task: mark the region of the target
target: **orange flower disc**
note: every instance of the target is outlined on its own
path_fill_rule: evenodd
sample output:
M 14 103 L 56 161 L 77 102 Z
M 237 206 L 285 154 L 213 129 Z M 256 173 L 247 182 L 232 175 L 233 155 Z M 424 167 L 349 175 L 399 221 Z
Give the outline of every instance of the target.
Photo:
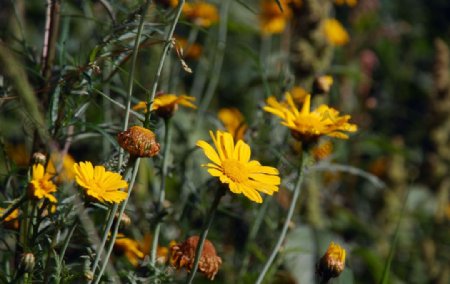
M 118 133 L 118 139 L 119 145 L 133 156 L 142 157 L 151 157 L 159 153 L 160 149 L 160 144 L 156 140 L 156 135 L 150 130 L 140 126 L 133 126 L 125 131 Z

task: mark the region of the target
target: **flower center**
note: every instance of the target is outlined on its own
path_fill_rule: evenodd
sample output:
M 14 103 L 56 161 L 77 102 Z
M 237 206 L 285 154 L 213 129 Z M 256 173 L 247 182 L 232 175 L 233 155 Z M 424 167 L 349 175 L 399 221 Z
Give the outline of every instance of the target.
M 235 182 L 243 182 L 247 180 L 248 178 L 248 171 L 245 165 L 239 161 L 230 159 L 222 161 L 222 168 L 225 175 L 229 178 Z

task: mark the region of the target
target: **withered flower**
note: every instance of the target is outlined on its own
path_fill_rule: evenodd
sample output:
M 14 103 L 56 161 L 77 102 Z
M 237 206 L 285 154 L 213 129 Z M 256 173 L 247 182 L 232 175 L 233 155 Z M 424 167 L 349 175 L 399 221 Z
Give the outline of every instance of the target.
M 331 242 L 326 252 L 319 261 L 317 265 L 316 271 L 319 276 L 325 281 L 327 281 L 331 278 L 337 277 L 342 273 L 345 268 L 345 264 L 346 252 L 342 247 L 332 242 Z
M 171 254 L 171 264 L 178 269 L 182 269 L 180 268 L 185 267 L 189 273 L 194 266 L 195 254 L 199 240 L 199 235 L 194 235 L 185 240 L 184 242 L 171 246 L 170 250 Z M 222 259 L 217 255 L 213 244 L 209 240 L 205 240 L 202 253 L 199 261 L 198 270 L 211 280 L 213 280 L 218 271 L 221 264 L 222 264 Z
M 119 145 L 133 156 L 142 157 L 150 157 L 154 156 L 159 153 L 160 147 L 156 140 L 156 135 L 150 130 L 140 126 L 131 126 L 128 130 L 118 133 L 118 139 Z

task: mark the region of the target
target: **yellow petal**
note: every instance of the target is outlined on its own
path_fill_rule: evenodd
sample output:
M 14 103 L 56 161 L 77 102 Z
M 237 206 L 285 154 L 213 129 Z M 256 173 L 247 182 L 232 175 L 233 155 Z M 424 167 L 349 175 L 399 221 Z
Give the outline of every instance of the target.
M 213 162 L 218 165 L 221 165 L 221 160 L 218 155 L 217 153 L 211 145 L 206 142 L 202 140 L 198 140 L 196 144 L 198 147 L 202 148 L 206 156 Z

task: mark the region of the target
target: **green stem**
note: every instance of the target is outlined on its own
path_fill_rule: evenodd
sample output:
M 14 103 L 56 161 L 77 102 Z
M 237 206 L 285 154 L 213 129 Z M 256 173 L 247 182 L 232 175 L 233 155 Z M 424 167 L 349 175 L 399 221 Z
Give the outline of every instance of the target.
M 133 171 L 131 179 L 128 188 L 127 197 L 120 206 L 119 214 L 115 223 L 114 221 L 114 226 L 111 235 L 110 240 L 103 264 L 102 263 L 101 269 L 98 275 L 95 280 L 94 284 L 98 284 L 105 270 L 110 256 L 115 243 L 119 228 L 122 217 L 132 192 L 136 178 L 139 167 L 140 162 L 140 158 L 137 158 L 133 167 Z
M 140 41 L 145 20 L 145 14 L 150 4 L 150 0 L 147 0 L 144 5 L 142 15 L 140 15 L 140 19 L 137 32 L 134 43 L 132 58 L 131 69 L 129 75 L 128 81 L 127 96 L 127 100 L 123 130 L 127 130 L 128 124 L 131 108 L 131 100 L 133 93 L 133 85 L 139 46 Z M 118 209 L 118 204 L 114 204 L 114 205 L 111 209 L 108 220 L 102 239 L 100 246 L 97 250 L 95 259 L 92 268 L 92 272 L 94 275 L 104 248 L 110 230 L 116 214 Z M 118 171 L 122 168 L 124 157 L 124 150 L 120 147 L 118 166 Z M 104 262 L 107 263 L 107 257 Z
M 298 170 L 298 174 L 297 179 L 294 190 L 294 194 L 291 201 L 287 216 L 280 234 L 276 244 L 269 258 L 266 262 L 262 271 L 259 275 L 258 280 L 257 278 L 256 284 L 260 284 L 263 280 L 270 267 L 278 253 L 287 233 L 289 225 L 291 221 L 301 190 L 301 186 L 303 179 L 303 171 L 305 163 L 305 153 L 302 153 L 300 159 L 300 164 Z
M 169 50 L 172 46 L 172 40 L 175 29 L 181 14 L 182 8 L 184 6 L 185 0 L 180 0 L 177 8 L 176 15 L 173 21 L 168 34 L 166 38 L 165 45 L 161 55 L 157 70 L 154 77 L 151 92 L 148 94 L 146 102 L 147 102 L 147 107 L 145 116 L 144 127 L 148 128 L 150 121 L 151 112 L 150 112 L 153 101 L 155 97 L 158 84 L 167 54 Z
M 170 152 L 171 140 L 172 133 L 171 128 L 171 119 L 169 118 L 164 119 L 165 125 L 164 148 L 163 156 L 161 177 L 160 190 L 159 195 L 159 199 L 156 207 L 159 212 L 163 208 L 165 199 L 165 190 L 166 180 L 168 169 L 168 160 Z M 152 243 L 151 256 L 151 264 L 154 265 L 156 260 L 157 250 L 161 225 L 161 220 L 157 219 Z
M 218 189 L 216 193 L 215 198 L 210 208 L 207 221 L 204 229 L 198 242 L 195 255 L 194 264 L 188 279 L 187 279 L 186 283 L 191 284 L 194 278 L 197 271 L 199 262 L 203 249 L 204 243 L 213 220 L 219 203 L 222 197 L 226 193 L 226 189 L 221 185 L 219 189 Z

